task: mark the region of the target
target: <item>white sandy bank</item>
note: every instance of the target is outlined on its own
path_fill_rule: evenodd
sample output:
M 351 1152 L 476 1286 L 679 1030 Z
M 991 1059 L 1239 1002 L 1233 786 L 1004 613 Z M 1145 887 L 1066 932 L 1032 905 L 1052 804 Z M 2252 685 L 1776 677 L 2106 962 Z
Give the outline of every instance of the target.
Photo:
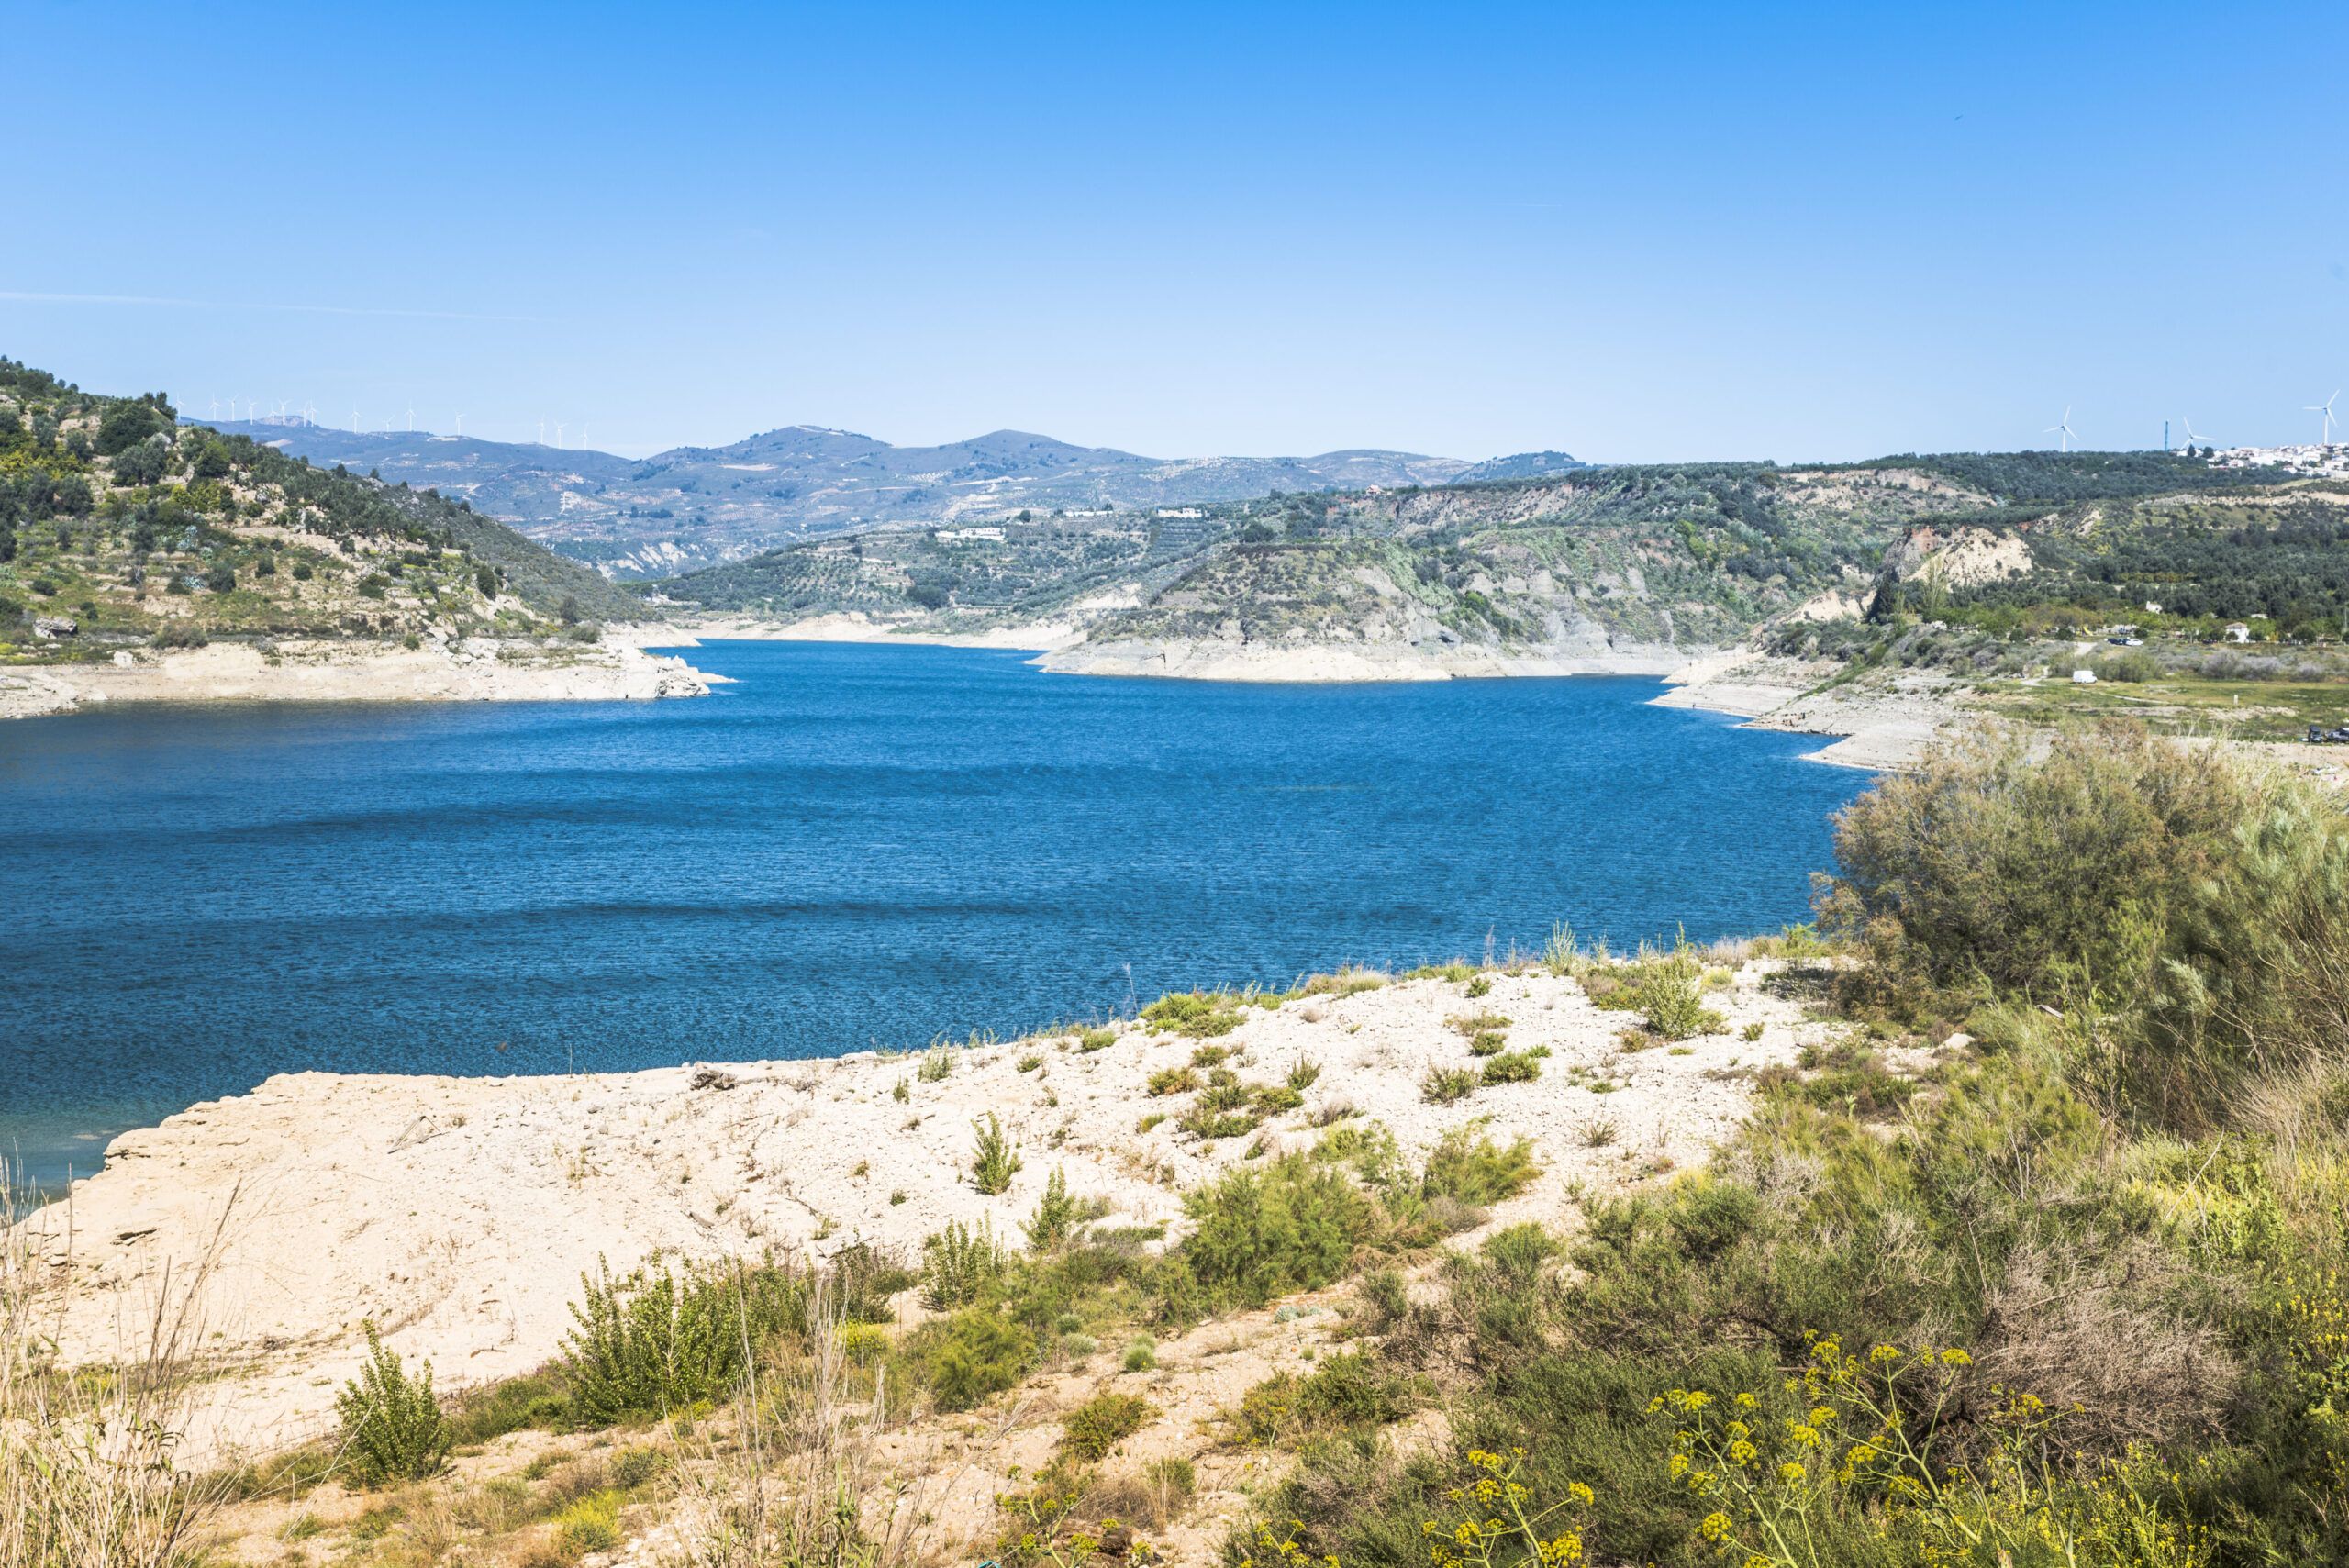
M 723 677 L 696 670 L 681 658 L 654 655 L 628 639 L 595 646 L 480 639 L 427 639 L 417 649 L 379 641 L 279 639 L 270 654 L 245 643 L 219 643 L 200 649 L 124 651 L 110 663 L 18 667 L 0 672 L 0 717 L 24 717 L 115 702 L 640 700 L 701 695 Z
M 696 1088 L 692 1067 L 566 1079 L 281 1075 L 250 1094 L 203 1105 L 114 1141 L 103 1172 L 28 1222 L 73 1293 L 65 1345 L 75 1357 L 111 1350 L 172 1271 L 181 1281 L 226 1218 L 220 1262 L 206 1307 L 234 1371 L 212 1384 L 193 1447 L 264 1446 L 319 1430 L 361 1354 L 360 1321 L 373 1318 L 401 1353 L 430 1357 L 444 1386 L 528 1371 L 558 1351 L 582 1273 L 604 1256 L 619 1271 L 660 1251 L 707 1258 L 807 1248 L 821 1253 L 860 1239 L 910 1250 L 950 1219 L 987 1220 L 1011 1242 L 1055 1167 L 1075 1195 L 1105 1197 L 1122 1224 L 1181 1223 L 1180 1191 L 1243 1158 L 1249 1138 L 1203 1145 L 1168 1123 L 1138 1132 L 1139 1118 L 1188 1105 L 1147 1095 L 1148 1073 L 1188 1062 L 1197 1041 L 1135 1029 L 1092 1054 L 1057 1040 L 963 1051 L 942 1082 L 920 1082 L 915 1058 L 746 1063 L 727 1068 L 736 1086 Z M 1759 1045 L 1721 1034 L 1690 1042 L 1690 1054 L 1619 1053 L 1615 1035 L 1631 1018 L 1594 1007 L 1573 983 L 1540 973 L 1497 978 L 1491 995 L 1471 1002 L 1459 984 L 1427 980 L 1256 1011 L 1219 1044 L 1241 1048 L 1243 1080 L 1277 1084 L 1300 1059 L 1322 1065 L 1301 1109 L 1265 1124 L 1276 1147 L 1308 1146 L 1314 1113 L 1343 1099 L 1422 1151 L 1448 1128 L 1486 1117 L 1496 1138 L 1531 1137 L 1546 1175 L 1495 1219 L 1558 1218 L 1570 1179 L 1612 1184 L 1673 1163 L 1696 1164 L 1745 1111 L 1745 1086 L 1709 1070 L 1787 1060 L 1820 1028 L 1758 988 L 1759 964 L 1711 1000 L 1737 1026 L 1765 1024 Z M 1486 1088 L 1448 1108 L 1423 1104 L 1419 1085 L 1427 1064 L 1473 1062 L 1449 1018 L 1489 1010 L 1509 1018 L 1509 1048 L 1551 1047 L 1539 1082 Z M 974 1118 L 992 1110 L 1020 1142 L 1025 1166 L 1006 1195 L 983 1197 L 966 1183 Z

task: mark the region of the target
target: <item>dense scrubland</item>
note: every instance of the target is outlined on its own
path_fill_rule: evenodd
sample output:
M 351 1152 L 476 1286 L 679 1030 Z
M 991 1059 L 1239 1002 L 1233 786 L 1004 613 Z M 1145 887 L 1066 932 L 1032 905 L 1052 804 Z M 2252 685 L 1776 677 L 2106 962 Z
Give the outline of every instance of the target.
M 200 646 L 213 639 L 413 638 L 434 628 L 456 636 L 551 636 L 642 609 L 591 571 L 564 560 L 461 502 L 341 471 L 315 468 L 243 436 L 182 425 L 164 394 L 114 398 L 85 393 L 45 372 L 0 359 L 0 660 L 39 662 L 106 659 L 120 649 Z
M 1147 1370 L 1169 1335 L 1335 1286 L 1330 1353 L 1260 1381 L 1196 1442 L 1260 1459 L 1252 1520 L 1224 1544 L 1227 1562 L 2111 1565 L 2333 1562 L 2349 1555 L 2349 822 L 2309 780 L 2120 726 L 2040 738 L 1981 733 L 1877 785 L 1842 814 L 1812 929 L 1760 943 L 1836 1029 L 1800 1066 L 1753 1074 L 1754 1112 L 1709 1162 L 1494 1229 L 1486 1213 L 1532 1177 L 1535 1151 L 1463 1130 L 1413 1160 L 1375 1125 L 1336 1116 L 1313 1146 L 1249 1162 L 1183 1195 L 1184 1227 L 1113 1227 L 1052 1186 L 1016 1237 L 950 1225 L 912 1257 L 852 1247 L 818 1268 L 791 1258 L 726 1269 L 673 1262 L 581 1280 L 567 1353 L 540 1373 L 446 1399 L 386 1351 L 343 1396 L 338 1441 L 198 1476 L 171 1467 L 174 1381 L 202 1374 L 196 1320 L 159 1313 L 140 1353 L 112 1368 L 60 1369 L 41 1354 L 39 1259 L 10 1257 L 4 1485 L 9 1562 L 194 1562 L 222 1510 L 340 1479 L 364 1505 L 332 1533 L 350 1558 L 424 1564 L 463 1551 L 544 1562 L 584 1558 L 658 1523 L 675 1553 L 712 1562 L 915 1561 L 923 1513 L 892 1488 L 884 1441 L 995 1417 L 1030 1379 L 1077 1367 Z M 1053 1455 L 999 1499 L 995 1560 L 1010 1565 L 1147 1553 L 1189 1496 L 1191 1458 L 1121 1464 L 1119 1445 L 1155 1414 L 1145 1387 L 1110 1385 L 1063 1416 Z M 1594 953 L 1564 938 L 1536 958 L 1624 1011 L 1626 1051 L 1702 1031 L 1703 952 Z M 1197 1038 L 1201 1073 L 1241 997 L 1183 996 L 1151 1008 L 1150 1026 Z M 559 1460 L 491 1474 L 484 1449 L 513 1433 L 575 1433 Z M 971 1180 L 1018 1157 L 974 1129 Z

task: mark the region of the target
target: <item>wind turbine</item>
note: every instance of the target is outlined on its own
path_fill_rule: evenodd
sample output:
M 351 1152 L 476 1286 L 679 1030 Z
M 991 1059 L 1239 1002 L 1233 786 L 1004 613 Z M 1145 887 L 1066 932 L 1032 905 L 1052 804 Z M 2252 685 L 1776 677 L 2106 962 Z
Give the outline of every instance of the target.
M 538 444 L 544 446 L 544 437 L 545 422 L 542 418 L 539 423 L 539 432 Z
M 2067 406 L 2063 418 L 2057 427 L 2047 428 L 2043 433 L 2059 433 L 2059 450 L 2068 451 L 2068 440 L 2075 438 L 2067 424 L 2072 406 Z
M 2198 444 L 2199 439 L 2191 428 L 2190 419 L 2181 416 L 2181 422 L 2188 439 L 2189 447 Z
M 558 438 L 556 444 L 559 449 L 563 446 L 563 433 L 565 427 L 564 422 L 559 421 L 556 424 Z
M 2337 388 L 2335 392 L 2323 404 L 2316 406 L 2304 406 L 2304 411 L 2319 412 L 2321 417 L 2323 436 L 2321 444 L 2331 446 L 2331 431 L 2336 421 L 2332 410 L 2333 403 L 2341 394 Z
M 455 432 L 457 436 L 462 437 L 462 424 L 463 417 L 461 412 L 455 415 Z
M 411 405 L 407 411 L 407 431 L 412 434 L 414 430 L 414 412 Z

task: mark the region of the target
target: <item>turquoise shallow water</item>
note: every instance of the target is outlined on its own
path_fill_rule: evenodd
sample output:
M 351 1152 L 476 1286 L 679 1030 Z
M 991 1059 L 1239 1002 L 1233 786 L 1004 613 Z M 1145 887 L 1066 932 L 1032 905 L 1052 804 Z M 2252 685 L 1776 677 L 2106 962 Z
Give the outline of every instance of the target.
M 792 1058 L 1108 1015 L 1180 985 L 1286 980 L 1341 963 L 1405 964 L 1542 942 L 1556 919 L 1615 940 L 1766 930 L 1806 915 L 1809 873 L 1828 862 L 1828 814 L 1865 784 L 1861 775 L 1798 760 L 1817 740 L 1737 729 L 1720 717 L 1644 706 L 1658 683 L 1629 677 L 1288 687 L 1045 676 L 1015 653 L 925 648 L 718 642 L 693 659 L 739 680 L 707 699 L 645 704 L 126 707 L 0 727 L 0 1134 L 41 1181 L 94 1168 L 108 1135 L 286 1070 L 477 1073 L 626 1069 L 697 1059 Z

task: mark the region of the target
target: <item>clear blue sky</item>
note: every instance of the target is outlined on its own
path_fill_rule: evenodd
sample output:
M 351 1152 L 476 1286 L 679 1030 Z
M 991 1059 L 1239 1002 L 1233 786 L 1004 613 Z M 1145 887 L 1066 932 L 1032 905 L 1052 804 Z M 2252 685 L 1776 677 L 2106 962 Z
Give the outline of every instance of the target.
M 9 222 L 0 226 L 0 350 L 103 391 L 166 387 L 199 417 L 232 396 L 349 417 L 524 440 L 546 433 L 632 453 L 806 421 L 922 443 L 1009 427 L 1165 456 L 1387 446 L 1472 458 L 1549 447 L 1599 460 L 1854 458 L 1897 450 L 2037 446 L 2065 409 L 2088 445 L 2153 447 L 2167 417 L 2226 442 L 2313 439 L 2310 405 L 2349 381 L 2349 6 L 158 6 L 9 0 L 0 10 L 11 115 Z

